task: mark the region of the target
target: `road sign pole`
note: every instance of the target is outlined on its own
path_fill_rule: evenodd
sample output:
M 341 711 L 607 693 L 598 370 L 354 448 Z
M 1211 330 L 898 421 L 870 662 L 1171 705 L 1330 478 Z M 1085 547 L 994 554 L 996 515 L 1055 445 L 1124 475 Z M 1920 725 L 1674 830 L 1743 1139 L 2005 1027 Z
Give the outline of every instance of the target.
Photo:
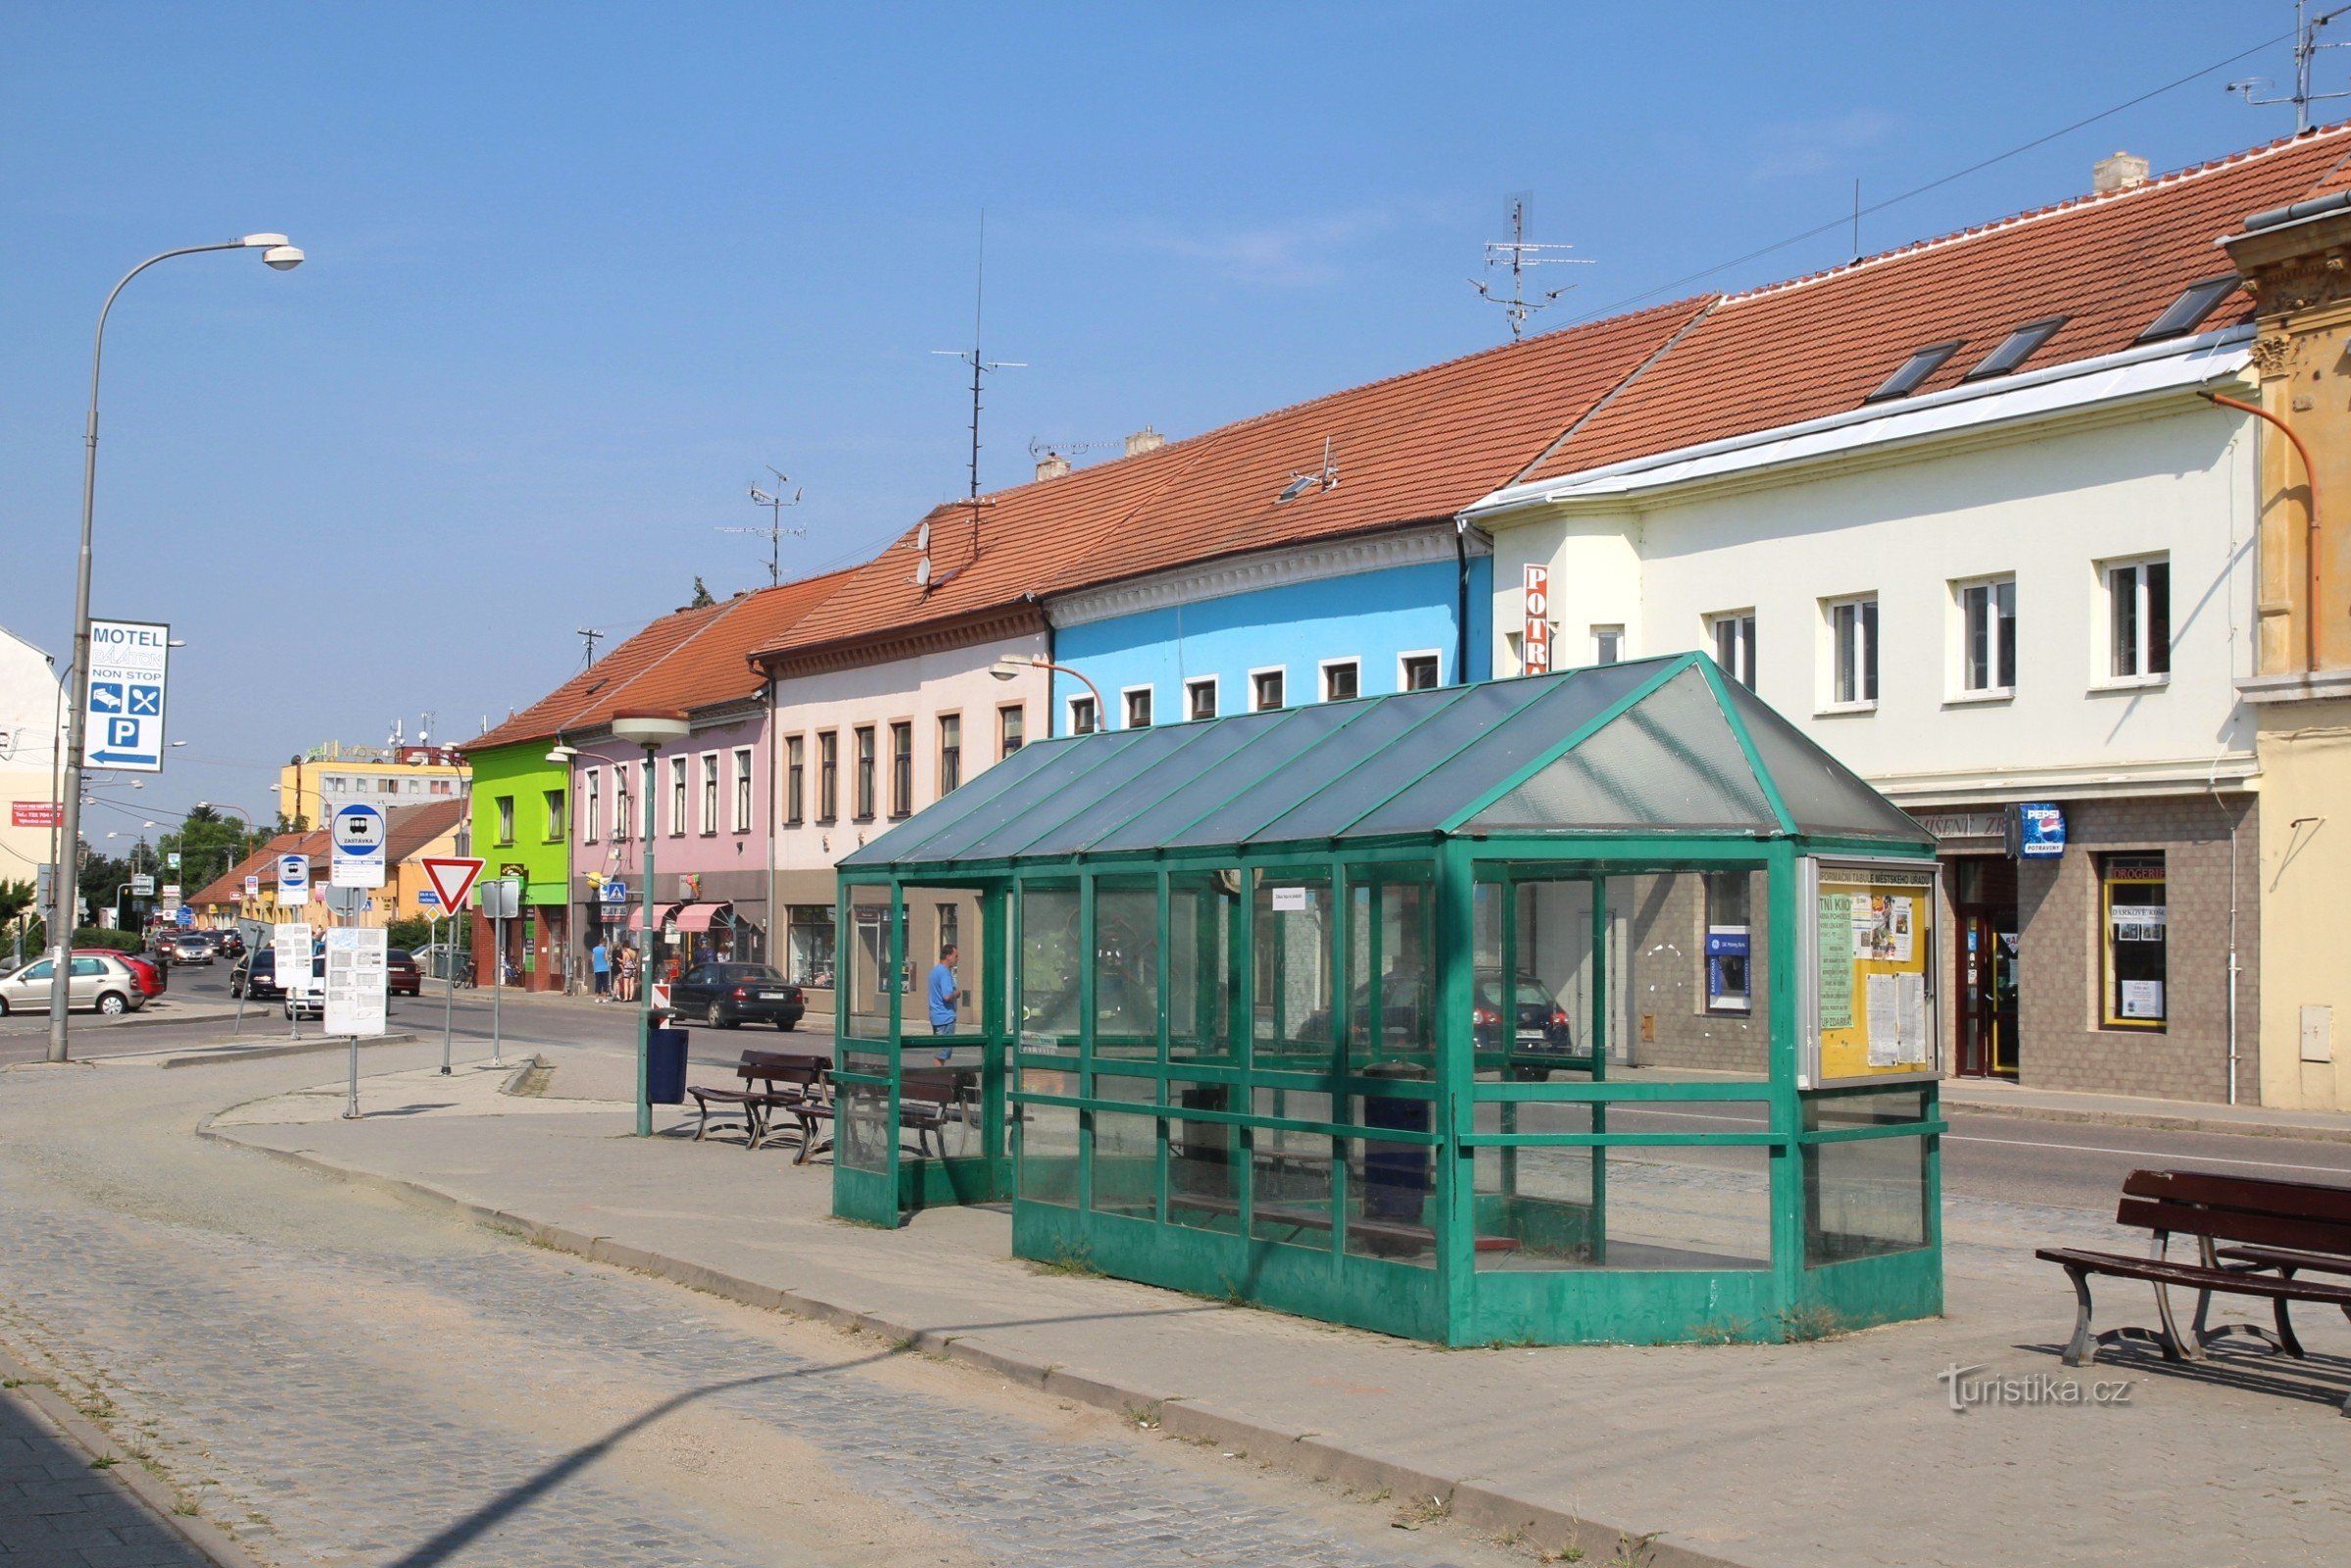
M 505 959 L 504 925 L 504 891 L 502 886 L 499 895 L 498 912 L 493 917 L 495 953 L 493 958 L 493 1053 L 491 1064 L 493 1068 L 502 1067 L 502 1025 L 500 1004 L 502 996 Z
M 453 913 L 443 921 L 446 934 L 441 945 L 445 971 L 444 1050 L 441 1073 L 446 1076 L 452 1073 L 452 1038 L 456 961 L 455 953 L 455 920 Z

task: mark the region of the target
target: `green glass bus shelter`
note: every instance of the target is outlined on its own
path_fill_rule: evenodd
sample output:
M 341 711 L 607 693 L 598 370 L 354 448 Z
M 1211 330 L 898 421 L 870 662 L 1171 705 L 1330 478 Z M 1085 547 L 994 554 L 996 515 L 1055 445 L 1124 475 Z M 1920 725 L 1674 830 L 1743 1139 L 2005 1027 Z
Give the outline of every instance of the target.
M 1784 1339 L 1940 1312 L 1935 843 L 1932 836 L 1702 656 L 1691 654 L 1539 676 L 1042 742 L 1017 753 L 847 858 L 841 867 L 834 1207 L 839 1216 L 893 1227 L 937 1204 L 1008 1203 L 1017 1255 L 1448 1345 Z M 947 943 L 961 952 L 954 1022 L 934 1028 L 926 981 Z

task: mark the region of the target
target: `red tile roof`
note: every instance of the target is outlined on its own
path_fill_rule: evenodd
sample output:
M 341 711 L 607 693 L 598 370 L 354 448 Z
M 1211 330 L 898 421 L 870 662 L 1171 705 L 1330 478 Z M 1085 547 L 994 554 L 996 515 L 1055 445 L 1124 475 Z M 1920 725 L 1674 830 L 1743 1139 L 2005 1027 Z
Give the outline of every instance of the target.
M 1468 356 L 1245 419 L 1144 454 L 997 493 L 980 507 L 976 558 L 968 504 L 942 505 L 768 650 L 782 652 L 883 635 L 1183 564 L 1448 516 L 1522 469 L 1692 318 L 1699 302 L 1683 302 Z M 1338 483 L 1279 501 L 1294 474 L 1320 472 L 1327 439 Z M 926 526 L 933 575 L 928 591 L 914 580 Z
M 2351 123 L 2296 136 L 2120 190 L 2085 197 L 1876 256 L 1839 269 L 1726 297 L 1658 363 L 1526 477 L 1543 478 L 1853 410 L 1918 349 L 1958 338 L 1965 344 L 1915 390 L 1923 394 L 1953 387 L 2018 326 L 2053 315 L 2069 319 L 2021 368 L 2030 370 L 2125 350 L 2190 283 L 2232 273 L 2229 259 L 2213 242 L 2253 213 L 2302 198 L 2343 175 L 2339 167 L 2351 153 Z M 2202 332 L 2248 319 L 2253 304 L 2238 291 L 2204 320 Z
M 695 709 L 755 696 L 762 683 L 749 662 L 749 654 L 787 635 L 800 619 L 840 588 L 853 573 L 845 569 L 740 595 L 712 606 L 681 610 L 655 620 L 553 692 L 458 749 L 474 752 L 596 728 L 622 708 Z
M 399 866 L 456 829 L 466 812 L 467 802 L 464 798 L 453 797 L 391 808 L 386 814 L 385 863 Z

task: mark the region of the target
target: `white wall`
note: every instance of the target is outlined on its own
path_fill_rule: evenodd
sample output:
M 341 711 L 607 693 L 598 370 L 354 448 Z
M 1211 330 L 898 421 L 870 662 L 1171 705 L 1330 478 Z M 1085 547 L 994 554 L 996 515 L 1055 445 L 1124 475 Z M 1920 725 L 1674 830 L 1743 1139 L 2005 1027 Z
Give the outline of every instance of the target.
M 998 760 L 998 711 L 1004 704 L 1023 703 L 1029 743 L 1047 738 L 1048 676 L 1044 671 L 1026 670 L 1010 681 L 998 681 L 989 670 L 1005 654 L 1044 657 L 1047 641 L 1041 632 L 835 671 L 792 677 L 776 682 L 772 764 L 775 792 L 777 867 L 785 871 L 829 870 L 838 860 L 895 824 L 889 813 L 888 726 L 905 719 L 913 725 L 913 806 L 917 811 L 937 798 L 940 715 L 954 711 L 962 715 L 962 777 L 967 782 Z M 865 724 L 876 728 L 876 815 L 870 822 L 854 821 L 855 729 Z M 817 734 L 830 729 L 840 733 L 841 777 L 838 819 L 829 824 L 818 821 Z M 788 826 L 784 806 L 786 739 L 796 735 L 806 738 L 806 801 L 802 826 Z M 787 891 L 786 902 L 801 902 Z
M 13 827 L 14 803 L 54 803 L 58 798 L 55 765 L 59 743 L 59 681 L 41 651 L 0 628 L 0 882 L 33 882 L 39 865 L 51 858 L 53 829 L 46 827 Z
M 1552 563 L 1558 665 L 1581 662 L 1587 622 L 1624 620 L 1633 657 L 1705 648 L 1708 613 L 1754 607 L 1758 693 L 1850 765 L 1900 798 L 2008 797 L 2042 786 L 2134 787 L 2200 778 L 2218 760 L 2224 779 L 2252 770 L 2252 726 L 2231 683 L 2251 669 L 2255 472 L 2243 416 L 2201 404 L 2174 405 L 2128 422 L 2046 424 L 1988 445 L 1826 463 L 1687 498 L 1660 490 L 1616 513 L 1567 518 L 1536 513 L 1494 518 L 1497 672 L 1507 668 L 1500 636 L 1521 624 L 1519 565 L 1531 558 Z M 2172 574 L 2173 672 L 2162 686 L 2116 687 L 2107 680 L 2107 629 L 2100 561 L 2168 551 Z M 2017 576 L 2018 676 L 2014 697 L 1990 703 L 1960 703 L 1955 579 L 2008 572 Z M 1880 698 L 1874 712 L 1826 713 L 1832 658 L 1822 600 L 1873 591 L 1880 597 Z

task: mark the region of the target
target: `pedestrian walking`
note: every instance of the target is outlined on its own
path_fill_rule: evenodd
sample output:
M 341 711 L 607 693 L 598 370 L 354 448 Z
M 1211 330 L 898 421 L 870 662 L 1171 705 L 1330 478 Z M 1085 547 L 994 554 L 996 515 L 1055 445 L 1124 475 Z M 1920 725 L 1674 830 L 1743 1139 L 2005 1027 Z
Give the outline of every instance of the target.
M 603 938 L 598 936 L 589 954 L 593 980 L 593 987 L 597 1000 L 601 1003 L 611 1001 L 611 960 L 609 951 Z
M 620 952 L 618 960 L 617 989 L 618 1000 L 622 1002 L 632 1002 L 636 1001 L 639 958 L 635 948 L 623 947 Z
M 958 1004 L 967 999 L 967 993 L 960 990 L 955 968 L 959 954 L 956 946 L 950 944 L 941 949 L 939 961 L 929 973 L 927 988 L 928 1012 L 934 1036 L 948 1036 L 956 1032 Z M 937 1060 L 943 1065 L 952 1059 L 952 1050 L 943 1047 L 937 1051 Z

